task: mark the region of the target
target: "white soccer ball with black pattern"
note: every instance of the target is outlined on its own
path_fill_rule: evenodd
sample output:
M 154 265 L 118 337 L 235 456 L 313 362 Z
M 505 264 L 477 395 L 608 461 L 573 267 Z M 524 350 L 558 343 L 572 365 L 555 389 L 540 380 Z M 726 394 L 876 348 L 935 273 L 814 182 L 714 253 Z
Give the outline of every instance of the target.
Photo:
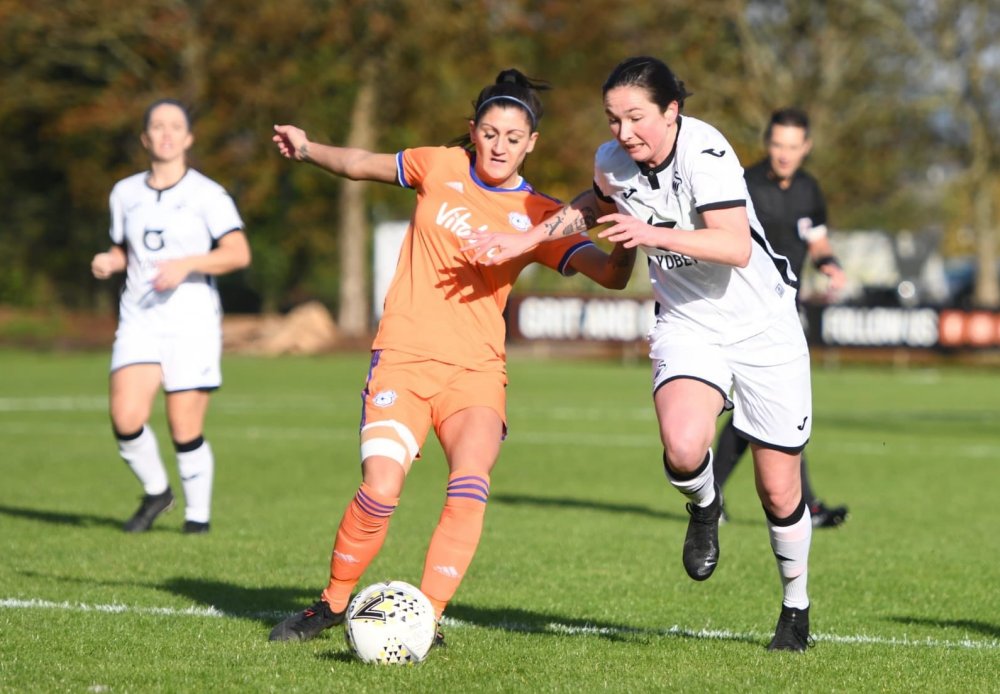
M 435 638 L 436 622 L 433 608 L 429 600 L 418 588 L 400 580 L 370 585 L 359 592 L 348 606 L 345 632 L 348 644 L 357 657 L 365 662 L 388 665 L 405 665 L 419 663 L 426 658 Z

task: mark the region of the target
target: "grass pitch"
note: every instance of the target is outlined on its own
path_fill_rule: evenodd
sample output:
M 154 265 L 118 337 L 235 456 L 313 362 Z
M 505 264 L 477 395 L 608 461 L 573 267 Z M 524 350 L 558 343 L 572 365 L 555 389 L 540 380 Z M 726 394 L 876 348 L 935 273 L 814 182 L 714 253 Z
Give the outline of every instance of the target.
M 339 629 L 305 644 L 269 644 L 268 631 L 282 617 L 311 603 L 325 583 L 333 532 L 359 480 L 356 433 L 367 354 L 273 359 L 226 357 L 224 387 L 213 399 L 206 432 L 217 458 L 213 529 L 207 536 L 182 536 L 183 511 L 167 513 L 146 535 L 125 535 L 119 525 L 137 506 L 141 490 L 116 453 L 106 414 L 106 355 L 9 352 L 0 356 L 0 691 L 140 692 L 479 691 L 998 691 L 1000 681 L 1000 513 L 996 493 L 1000 472 L 1000 399 L 995 374 L 985 370 L 817 368 L 814 377 L 815 426 L 809 450 L 814 487 L 827 501 L 848 503 L 852 514 L 844 528 L 815 532 L 809 568 L 815 646 L 806 655 L 765 653 L 779 609 L 780 589 L 748 461 L 740 465 L 726 490 L 730 522 L 721 529 L 722 557 L 713 579 L 699 584 L 687 579 L 679 559 L 687 518 L 681 497 L 663 480 L 646 364 L 511 360 L 508 436 L 494 476 L 486 529 L 475 561 L 446 618 L 447 646 L 417 668 L 380 668 L 353 661 Z M 395 578 L 419 584 L 423 555 L 442 503 L 446 467 L 433 436 L 411 475 L 384 548 L 362 583 Z M 181 491 L 160 405 L 152 419 L 176 493 Z

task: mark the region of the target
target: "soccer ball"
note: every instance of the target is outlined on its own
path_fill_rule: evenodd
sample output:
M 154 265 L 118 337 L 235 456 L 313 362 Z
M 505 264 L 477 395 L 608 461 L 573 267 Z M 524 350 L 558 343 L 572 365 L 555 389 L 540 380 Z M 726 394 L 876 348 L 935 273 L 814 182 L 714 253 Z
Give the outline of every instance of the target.
M 415 587 L 403 581 L 392 581 L 370 585 L 359 592 L 348 606 L 345 632 L 348 644 L 356 656 L 364 662 L 388 665 L 405 665 L 419 663 L 425 659 L 433 643 L 436 632 L 436 622 L 433 607 L 425 595 Z

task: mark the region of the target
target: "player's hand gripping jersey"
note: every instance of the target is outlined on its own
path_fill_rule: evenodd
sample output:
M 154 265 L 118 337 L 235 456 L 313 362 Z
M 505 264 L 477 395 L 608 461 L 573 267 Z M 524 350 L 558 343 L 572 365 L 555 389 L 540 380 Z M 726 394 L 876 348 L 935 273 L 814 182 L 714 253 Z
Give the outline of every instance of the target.
M 562 273 L 573 274 L 567 263 L 576 250 L 592 243 L 584 234 L 575 235 L 536 247 L 533 251 L 496 267 L 471 263 L 467 255 L 459 251 L 473 229 L 521 234 L 560 209 L 561 203 L 538 192 L 525 182 L 515 189 L 492 188 L 476 177 L 472 156 L 462 148 L 427 147 L 404 150 L 397 155 L 398 184 L 417 191 L 417 203 L 401 251 L 396 271 L 386 295 L 384 312 L 372 349 L 390 349 L 478 370 L 503 370 L 505 358 L 505 325 L 502 313 L 516 276 L 530 262 L 539 262 Z
M 194 169 L 188 169 L 182 179 L 172 187 L 162 190 L 152 189 L 146 182 L 148 172 L 136 174 L 118 182 L 110 194 L 111 222 L 110 235 L 113 243 L 127 249 L 126 285 L 120 300 L 120 322 L 122 327 L 135 328 L 160 335 L 192 334 L 219 328 L 221 308 L 213 277 L 194 272 L 172 291 L 158 292 L 152 287 L 161 261 L 208 253 L 223 235 L 243 228 L 243 223 L 233 201 L 223 187 Z
M 649 257 L 649 268 L 660 320 L 675 326 L 714 333 L 720 343 L 732 343 L 761 332 L 794 300 L 797 281 L 786 259 L 772 251 L 765 238 L 748 194 L 741 166 L 731 146 L 720 132 L 707 123 L 689 116 L 677 117 L 678 131 L 673 151 L 661 165 L 652 169 L 639 166 L 615 141 L 604 143 L 595 155 L 595 190 L 605 201 L 614 202 L 619 210 L 657 226 L 690 230 L 705 228 L 704 211 L 746 206 L 752 235 L 750 264 L 745 268 L 701 261 L 668 250 L 642 247 Z

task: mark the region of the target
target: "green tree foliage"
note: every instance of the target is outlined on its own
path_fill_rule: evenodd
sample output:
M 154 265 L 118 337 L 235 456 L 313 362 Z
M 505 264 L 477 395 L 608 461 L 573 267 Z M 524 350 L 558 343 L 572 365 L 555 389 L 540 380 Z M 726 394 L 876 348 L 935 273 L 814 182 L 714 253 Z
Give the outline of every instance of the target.
M 940 23 L 978 10 L 973 26 L 994 27 L 998 12 L 983 0 L 963 12 L 949 0 L 918 2 L 931 15 L 916 13 L 905 0 L 801 0 L 644 3 L 586 0 L 444 0 L 231 0 L 225 3 L 200 0 L 0 0 L 0 127 L 7 143 L 0 165 L 0 202 L 6 214 L 0 232 L 0 303 L 110 307 L 114 294 L 89 277 L 89 258 L 107 245 L 107 196 L 115 181 L 147 166 L 138 138 L 143 109 L 154 99 L 170 95 L 191 104 L 196 119 L 191 164 L 223 183 L 237 199 L 255 252 L 254 265 L 242 278 L 229 279 L 231 296 L 251 296 L 241 307 L 281 308 L 315 296 L 333 308 L 365 301 L 369 223 L 409 217 L 413 192 L 373 184 L 359 187 L 279 159 L 270 140 L 273 123 L 294 123 L 322 142 L 360 141 L 382 152 L 423 144 L 444 144 L 465 131 L 475 95 L 506 66 L 550 82 L 541 140 L 524 173 L 539 188 L 564 200 L 590 184 L 595 146 L 609 137 L 601 103 L 601 84 L 612 67 L 625 56 L 646 53 L 666 59 L 693 92 L 685 111 L 719 126 L 747 164 L 763 154 L 760 133 L 770 109 L 794 103 L 813 113 L 817 148 L 809 166 L 823 179 L 836 227 L 916 227 L 945 219 L 943 201 L 927 192 L 927 165 L 947 151 L 954 167 L 997 174 L 996 150 L 970 164 L 974 140 L 941 132 L 941 108 L 929 105 L 939 91 L 926 72 L 944 64 L 978 79 L 950 109 L 974 132 L 996 132 L 996 58 L 979 42 L 979 61 L 959 61 L 947 42 L 927 51 L 928 15 Z M 915 55 L 932 56 L 915 72 Z M 986 105 L 973 111 L 959 109 L 965 103 Z
M 938 157 L 936 169 L 944 180 L 940 202 L 948 228 L 947 244 L 975 256 L 977 268 L 973 302 L 981 306 L 994 307 L 1000 304 L 1000 277 L 997 270 L 1000 257 L 1000 137 L 1000 53 L 996 39 L 1000 29 L 1000 7 L 989 0 L 939 0 L 906 7 L 898 16 L 897 31 L 904 38 L 916 72 L 924 77 L 918 88 L 929 112 L 933 115 L 934 150 Z

